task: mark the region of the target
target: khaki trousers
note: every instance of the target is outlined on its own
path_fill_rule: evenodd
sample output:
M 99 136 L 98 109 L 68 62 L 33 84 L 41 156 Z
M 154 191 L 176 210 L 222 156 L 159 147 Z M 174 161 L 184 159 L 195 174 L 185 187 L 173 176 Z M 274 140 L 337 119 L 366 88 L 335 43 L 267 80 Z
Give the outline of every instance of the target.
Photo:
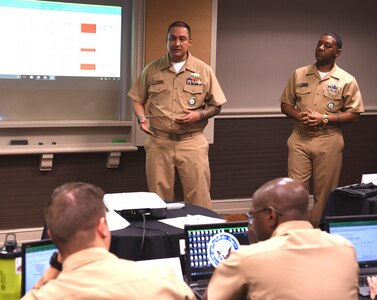
M 208 154 L 209 144 L 203 133 L 191 137 L 176 141 L 160 136 L 148 136 L 144 143 L 146 154 L 146 172 L 148 188 L 150 192 L 156 192 L 164 201 L 175 201 L 174 191 L 175 175 L 177 170 L 182 184 L 185 202 L 191 204 L 197 205 L 211 209 L 210 186 L 210 174 Z
M 293 131 L 287 142 L 288 148 L 288 176 L 303 183 L 310 194 L 309 184 L 311 176 L 313 180 L 313 185 L 314 205 L 311 214 L 311 222 L 313 226 L 318 227 L 327 200 L 332 189 L 338 186 L 342 162 L 344 143 L 343 137 L 341 132 L 334 132 L 315 137 L 310 137 L 300 133 Z

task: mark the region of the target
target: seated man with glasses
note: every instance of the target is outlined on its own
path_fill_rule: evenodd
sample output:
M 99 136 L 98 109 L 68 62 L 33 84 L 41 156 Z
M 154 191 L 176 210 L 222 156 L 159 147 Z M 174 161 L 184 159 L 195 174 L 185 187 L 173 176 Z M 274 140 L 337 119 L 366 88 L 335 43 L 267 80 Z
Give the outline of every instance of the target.
M 351 243 L 342 237 L 329 234 L 318 229 L 314 229 L 307 217 L 308 201 L 308 193 L 302 184 L 290 178 L 278 178 L 266 183 L 254 193 L 249 214 L 249 233 L 251 244 L 231 253 L 229 258 L 221 263 L 215 271 L 211 279 L 204 299 L 229 299 L 233 300 L 240 299 L 304 299 L 309 300 L 344 299 L 358 299 L 358 268 L 355 251 Z

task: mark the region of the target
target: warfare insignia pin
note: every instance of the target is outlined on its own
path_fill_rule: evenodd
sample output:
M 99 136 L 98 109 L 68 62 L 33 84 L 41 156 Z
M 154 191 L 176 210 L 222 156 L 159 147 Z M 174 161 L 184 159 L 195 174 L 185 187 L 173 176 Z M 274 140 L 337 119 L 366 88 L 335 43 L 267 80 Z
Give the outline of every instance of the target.
M 334 102 L 328 102 L 327 107 L 330 111 L 331 110 L 333 109 L 335 105 Z
M 197 100 L 193 97 L 191 97 L 188 102 L 188 104 L 192 106 L 193 105 L 195 105 L 196 101 Z

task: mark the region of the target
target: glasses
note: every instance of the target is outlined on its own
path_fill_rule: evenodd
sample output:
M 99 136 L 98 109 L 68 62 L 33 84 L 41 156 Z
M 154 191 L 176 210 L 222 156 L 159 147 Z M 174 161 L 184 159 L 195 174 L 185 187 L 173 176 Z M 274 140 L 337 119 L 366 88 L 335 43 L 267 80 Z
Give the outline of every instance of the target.
M 252 224 L 254 220 L 256 214 L 263 212 L 270 208 L 271 209 L 276 212 L 279 216 L 282 216 L 283 214 L 282 212 L 270 206 L 271 207 L 266 207 L 262 209 L 255 211 L 252 212 L 252 211 L 246 213 L 248 220 L 249 223 Z

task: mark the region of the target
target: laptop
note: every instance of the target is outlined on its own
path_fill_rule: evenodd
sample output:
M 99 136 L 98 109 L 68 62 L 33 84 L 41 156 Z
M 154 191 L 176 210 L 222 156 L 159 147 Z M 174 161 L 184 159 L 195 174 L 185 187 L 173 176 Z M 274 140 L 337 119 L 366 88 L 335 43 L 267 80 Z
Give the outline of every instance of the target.
M 366 277 L 372 275 L 377 275 L 377 215 L 354 215 L 352 216 L 338 216 L 326 217 L 326 231 L 332 234 L 338 234 L 346 238 L 354 245 L 360 270 L 359 283 L 359 293 L 363 296 L 369 296 L 370 292 L 367 282 Z
M 201 299 L 207 287 L 213 272 L 220 262 L 228 257 L 231 251 L 237 250 L 240 245 L 249 245 L 248 230 L 248 221 L 244 222 L 218 223 L 215 224 L 185 225 L 184 229 L 185 245 L 185 273 L 187 282 L 197 297 Z
M 54 243 L 51 240 L 47 239 L 46 240 L 42 240 L 30 242 L 26 242 L 22 243 L 22 276 L 21 297 L 30 290 L 41 277 L 50 266 L 49 262 L 52 255 L 57 249 Z

